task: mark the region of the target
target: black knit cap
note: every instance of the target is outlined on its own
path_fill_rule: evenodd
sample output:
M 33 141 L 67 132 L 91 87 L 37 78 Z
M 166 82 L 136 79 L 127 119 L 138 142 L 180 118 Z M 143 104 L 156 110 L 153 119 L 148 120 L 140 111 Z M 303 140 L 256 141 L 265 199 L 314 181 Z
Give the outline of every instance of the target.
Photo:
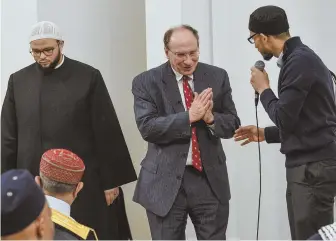
M 288 31 L 289 30 L 289 26 L 287 16 L 285 12 L 282 8 L 276 6 L 272 6 L 270 5 L 268 6 L 264 6 L 257 9 L 250 15 L 249 24 L 249 30 L 255 33 L 261 33 L 267 35 L 277 35 Z
M 44 194 L 40 187 L 36 184 L 32 174 L 26 170 L 18 169 L 14 169 L 6 172 L 1 175 L 1 236 L 5 236 L 17 233 L 27 227 L 38 218 L 42 211 L 46 202 L 46 199 Z

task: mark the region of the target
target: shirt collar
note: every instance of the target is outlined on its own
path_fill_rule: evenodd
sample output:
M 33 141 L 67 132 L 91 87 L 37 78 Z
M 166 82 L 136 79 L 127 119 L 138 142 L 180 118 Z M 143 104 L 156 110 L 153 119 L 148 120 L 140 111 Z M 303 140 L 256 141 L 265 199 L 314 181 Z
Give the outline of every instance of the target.
M 62 53 L 61 57 L 62 59 L 61 63 L 60 63 L 54 68 L 56 69 L 60 67 L 64 62 L 64 56 Z
M 303 44 L 300 38 L 301 37 L 292 37 L 286 41 L 284 45 L 283 52 L 282 60 L 285 61 L 288 57 L 294 50 L 296 48 L 300 46 L 303 46 Z
M 175 70 L 172 66 L 172 69 L 176 77 L 176 80 L 179 81 L 182 79 L 183 75 L 176 71 Z M 188 75 L 188 76 L 192 81 L 193 79 L 193 75 Z
M 62 200 L 56 198 L 48 195 L 46 195 L 46 198 L 48 203 L 50 207 L 51 208 L 56 210 L 69 217 L 70 217 L 70 212 L 71 210 L 70 205 Z
M 280 69 L 283 65 L 283 52 L 281 52 L 277 60 L 277 65 Z

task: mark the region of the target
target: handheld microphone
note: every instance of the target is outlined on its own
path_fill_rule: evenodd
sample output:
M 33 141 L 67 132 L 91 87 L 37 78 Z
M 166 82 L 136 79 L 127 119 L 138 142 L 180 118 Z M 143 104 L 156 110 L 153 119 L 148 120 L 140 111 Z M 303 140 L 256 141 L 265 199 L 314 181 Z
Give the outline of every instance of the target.
M 261 197 L 262 184 L 261 167 L 261 156 L 260 145 L 259 138 L 260 140 L 259 133 L 259 127 L 258 116 L 257 107 L 259 99 L 259 94 L 256 90 L 255 92 L 255 111 L 257 131 L 258 134 L 257 135 L 258 140 L 257 145 L 258 143 L 258 149 L 259 167 L 259 188 L 258 207 L 257 228 L 256 235 L 256 240 L 259 240 L 259 233 L 260 215 Z M 262 61 L 260 60 L 255 63 L 254 67 L 261 71 L 264 71 L 265 65 L 266 64 Z
M 259 60 L 255 63 L 254 67 L 263 72 L 265 67 L 265 63 L 263 61 Z M 256 90 L 255 93 L 255 104 L 257 107 L 259 99 L 259 94 Z

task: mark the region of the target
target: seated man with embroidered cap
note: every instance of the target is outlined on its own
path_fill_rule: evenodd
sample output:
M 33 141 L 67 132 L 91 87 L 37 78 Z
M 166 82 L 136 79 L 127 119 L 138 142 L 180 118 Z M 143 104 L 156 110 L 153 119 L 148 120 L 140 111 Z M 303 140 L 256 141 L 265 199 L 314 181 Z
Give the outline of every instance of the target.
M 79 223 L 70 217 L 70 206 L 74 201 L 84 184 L 81 182 L 84 172 L 85 166 L 80 157 L 70 151 L 63 149 L 50 149 L 43 154 L 40 163 L 40 176 L 36 177 L 36 182 L 42 187 L 52 211 L 52 220 L 55 224 L 55 240 L 61 240 L 98 239 L 94 230 Z
M 1 174 L 1 240 L 52 240 L 54 235 L 54 225 L 51 219 L 51 213 L 44 194 L 35 182 L 33 175 L 26 170 L 14 169 Z

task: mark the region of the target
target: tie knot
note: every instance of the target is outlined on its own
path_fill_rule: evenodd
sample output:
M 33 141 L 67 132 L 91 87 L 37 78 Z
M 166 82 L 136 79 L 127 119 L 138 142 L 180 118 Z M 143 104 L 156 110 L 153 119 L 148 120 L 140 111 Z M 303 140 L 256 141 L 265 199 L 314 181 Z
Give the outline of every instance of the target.
M 183 81 L 189 81 L 191 78 L 189 76 L 183 75 L 183 79 L 182 77 Z

